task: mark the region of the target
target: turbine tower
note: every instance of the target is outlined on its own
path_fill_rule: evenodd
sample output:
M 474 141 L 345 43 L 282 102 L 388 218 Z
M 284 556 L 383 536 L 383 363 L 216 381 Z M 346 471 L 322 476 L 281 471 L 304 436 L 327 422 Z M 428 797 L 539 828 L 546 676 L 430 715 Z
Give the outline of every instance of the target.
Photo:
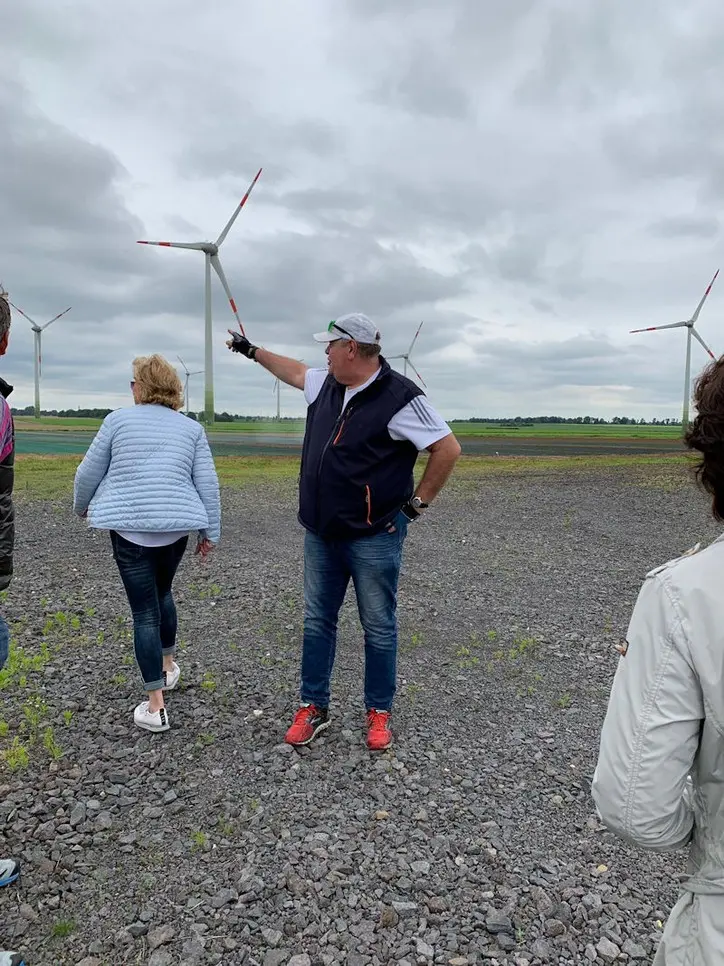
M 687 333 L 683 410 L 682 413 L 682 432 L 686 432 L 689 420 L 691 362 L 691 340 L 693 335 L 713 360 L 717 358 L 698 333 L 695 326 L 704 303 L 708 296 L 719 273 L 718 269 L 707 288 L 691 318 L 684 321 L 640 329 L 631 330 L 631 333 L 636 333 L 686 327 Z
M 189 415 L 189 380 L 191 376 L 203 373 L 205 370 L 190 371 L 180 356 L 177 356 L 182 365 L 185 372 L 184 395 L 186 403 L 186 414 Z
M 277 377 L 274 384 L 273 390 L 276 394 L 277 400 L 277 404 L 276 419 L 278 423 L 280 420 L 280 381 Z
M 22 310 L 11 302 L 9 303 L 12 307 L 30 322 L 34 335 L 34 417 L 39 420 L 41 414 L 40 401 L 40 379 L 42 372 L 42 332 L 70 310 L 71 306 L 47 322 L 40 326 Z
M 421 322 L 406 353 L 396 355 L 387 357 L 388 360 L 397 359 L 404 359 L 403 374 L 407 376 L 407 366 L 409 364 L 415 374 L 424 387 L 425 385 L 424 381 L 412 362 L 411 357 L 412 350 L 419 335 L 421 329 L 424 323 Z
M 215 242 L 196 242 L 190 243 L 174 242 L 138 241 L 139 244 L 151 245 L 200 251 L 204 253 L 205 265 L 205 421 L 207 427 L 212 426 L 214 421 L 213 355 L 212 336 L 211 271 L 212 267 L 218 276 L 243 335 L 245 332 L 219 258 L 219 250 L 255 185 L 262 172 L 260 168 L 233 214 Z

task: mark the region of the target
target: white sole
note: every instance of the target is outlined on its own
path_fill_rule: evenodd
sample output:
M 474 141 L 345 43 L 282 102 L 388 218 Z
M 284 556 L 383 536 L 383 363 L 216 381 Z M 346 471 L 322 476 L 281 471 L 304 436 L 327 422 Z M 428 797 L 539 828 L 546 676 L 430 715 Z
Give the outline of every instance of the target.
M 318 726 L 313 735 L 304 742 L 297 742 L 292 745 L 292 747 L 302 747 L 306 746 L 310 744 L 317 738 L 320 733 L 325 730 L 330 726 L 331 722 L 330 720 L 327 721 Z
M 147 723 L 139 722 L 134 720 L 135 726 L 143 730 L 155 733 L 159 733 L 164 732 L 170 730 L 170 724 L 168 723 L 164 726 L 158 727 L 151 725 Z

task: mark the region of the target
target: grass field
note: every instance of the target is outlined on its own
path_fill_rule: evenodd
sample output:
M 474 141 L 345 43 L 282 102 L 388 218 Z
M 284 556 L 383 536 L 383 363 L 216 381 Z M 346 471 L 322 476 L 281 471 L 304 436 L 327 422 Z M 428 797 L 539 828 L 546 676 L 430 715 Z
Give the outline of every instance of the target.
M 675 439 L 681 436 L 681 426 L 670 426 L 567 424 L 540 423 L 536 424 L 502 425 L 495 423 L 475 423 L 451 421 L 450 425 L 454 433 L 460 437 L 529 438 L 553 439 L 558 438 L 580 438 L 584 437 L 614 439 Z M 102 420 L 91 418 L 66 418 L 46 417 L 36 420 L 32 417 L 15 417 L 16 430 L 24 432 L 29 431 L 60 432 L 97 431 Z M 305 423 L 303 419 L 281 421 L 214 423 L 213 433 L 287 434 L 303 432 Z
M 686 481 L 687 456 L 610 456 L 554 457 L 461 457 L 454 471 L 453 481 L 470 484 L 495 476 L 551 472 L 563 474 L 620 469 L 635 474 L 642 480 Z M 74 473 L 82 457 L 74 455 L 42 456 L 20 455 L 16 457 L 15 490 L 17 497 L 35 499 L 69 499 L 72 493 Z M 299 458 L 294 456 L 250 457 L 222 456 L 215 459 L 221 486 L 234 489 L 262 484 L 295 483 L 299 471 Z M 427 457 L 421 456 L 416 467 L 416 477 L 421 476 Z

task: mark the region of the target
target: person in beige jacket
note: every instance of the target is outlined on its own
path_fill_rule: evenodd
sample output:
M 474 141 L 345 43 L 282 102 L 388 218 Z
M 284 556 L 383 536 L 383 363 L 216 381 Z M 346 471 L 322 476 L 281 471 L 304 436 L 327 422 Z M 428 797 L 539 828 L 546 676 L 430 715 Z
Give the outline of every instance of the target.
M 723 535 L 701 552 L 698 545 L 683 556 L 649 572 L 635 606 L 614 681 L 600 740 L 599 756 L 593 779 L 592 794 L 602 821 L 621 837 L 643 848 L 663 852 L 689 846 L 687 878 L 682 885 L 682 894 L 670 915 L 652 966 L 724 966 L 724 539 Z M 724 521 L 724 356 L 706 368 L 696 385 L 695 402 L 698 414 L 685 435 L 686 446 L 701 453 L 696 476 L 712 497 L 714 518 Z

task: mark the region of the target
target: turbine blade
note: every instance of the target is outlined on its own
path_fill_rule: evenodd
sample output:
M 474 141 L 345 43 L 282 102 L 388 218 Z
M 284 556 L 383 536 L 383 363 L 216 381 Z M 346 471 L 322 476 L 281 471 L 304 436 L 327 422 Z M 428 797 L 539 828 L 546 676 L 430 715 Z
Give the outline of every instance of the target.
M 13 309 L 18 312 L 30 322 L 34 326 L 37 324 L 21 309 L 9 300 L 9 303 Z
M 643 332 L 656 331 L 666 329 L 670 329 L 680 327 L 685 327 L 689 324 L 686 322 L 678 322 L 676 323 L 668 324 L 664 325 L 633 330 L 630 330 L 630 333 L 638 333 Z
M 234 300 L 221 265 L 218 255 L 212 255 L 210 261 L 220 280 L 229 301 L 232 310 L 237 320 L 242 335 L 246 335 Z
M 409 358 L 407 359 L 408 363 L 412 369 L 423 386 L 427 388 L 425 383 L 422 377 Z
M 692 326 L 691 330 L 692 334 L 698 341 L 709 355 L 712 359 L 716 360 L 716 357 L 712 351 L 704 341 L 694 327 Z
M 229 231 L 245 204 L 262 172 L 262 168 L 260 168 L 243 197 L 240 203 L 235 210 L 216 242 L 217 247 L 221 245 L 227 236 Z
M 717 270 L 712 280 L 707 288 L 692 317 L 691 322 L 696 323 L 700 312 L 705 301 L 708 296 L 715 281 L 718 275 L 719 270 Z
M 64 315 L 69 312 L 72 307 L 68 307 L 67 309 L 57 315 L 42 326 L 41 329 L 45 329 Z
M 162 241 L 154 241 L 140 240 L 136 242 L 140 244 L 184 249 L 204 251 L 204 243 L 182 243 Z
M 177 357 L 181 363 L 183 367 L 186 374 L 187 374 L 188 376 L 189 372 L 186 365 L 179 355 L 177 355 Z
M 408 350 L 408 358 L 411 353 L 414 345 L 419 335 L 421 329 L 424 323 L 425 322 L 421 322 L 415 334 Z

